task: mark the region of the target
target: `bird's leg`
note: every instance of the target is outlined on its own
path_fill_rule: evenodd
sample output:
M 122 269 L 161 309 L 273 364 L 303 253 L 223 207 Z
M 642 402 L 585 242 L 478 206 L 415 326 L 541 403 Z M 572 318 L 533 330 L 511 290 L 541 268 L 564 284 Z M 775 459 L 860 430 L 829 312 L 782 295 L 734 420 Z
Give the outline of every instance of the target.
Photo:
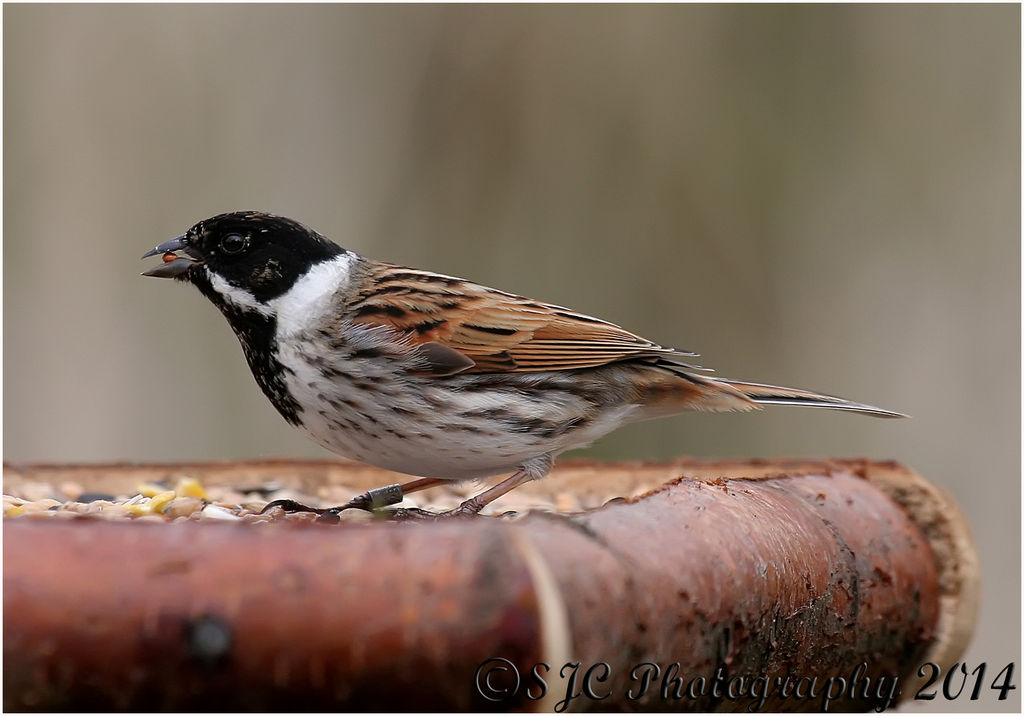
M 442 484 L 447 481 L 441 478 L 422 478 L 403 484 L 397 483 L 372 489 L 352 499 L 345 505 L 334 509 L 338 511 L 354 508 L 369 510 L 394 504 L 401 502 L 405 495 Z
M 440 514 L 439 517 L 452 517 L 476 515 L 491 502 L 523 484 L 537 478 L 522 469 L 514 474 L 484 492 L 465 501 L 456 508 Z
M 549 473 L 554 463 L 554 455 L 544 454 L 525 461 L 517 472 L 482 493 L 463 502 L 459 507 L 437 514 L 414 508 L 407 509 L 399 508 L 388 512 L 391 517 L 398 520 L 413 519 L 441 519 L 477 515 L 485 506 L 519 486 L 533 480 L 541 479 Z M 382 491 L 393 489 L 401 490 L 400 495 L 432 487 L 446 481 L 438 478 L 424 478 L 402 485 L 395 485 L 376 489 Z M 362 504 L 376 491 L 372 490 L 355 498 L 347 506 L 340 508 L 357 507 L 369 509 Z M 382 504 L 393 504 L 402 498 L 391 502 Z
M 449 518 L 475 516 L 489 503 L 526 482 L 536 479 L 534 475 L 523 470 L 519 471 L 484 492 L 465 501 L 456 508 L 440 513 L 432 513 L 428 511 L 416 508 L 397 508 L 386 512 L 391 519 L 398 521 L 410 521 L 425 520 L 430 521 Z
M 463 502 L 459 507 L 437 514 L 414 508 L 400 508 L 386 512 L 390 517 L 397 520 L 441 519 L 477 515 L 485 506 L 514 489 L 530 481 L 542 478 L 550 472 L 554 459 L 552 455 L 546 454 L 525 462 L 517 472 L 480 494 Z M 448 481 L 441 478 L 422 478 L 403 484 L 394 484 L 372 489 L 354 498 L 344 505 L 326 509 L 309 508 L 291 500 L 277 500 L 268 504 L 263 512 L 276 505 L 288 511 L 310 511 L 320 515 L 320 521 L 338 522 L 338 513 L 347 509 L 361 509 L 369 511 L 400 502 L 404 495 L 439 485 Z
M 542 455 L 524 463 L 517 472 L 484 492 L 465 501 L 457 508 L 437 515 L 438 518 L 458 517 L 476 515 L 486 506 L 495 500 L 525 483 L 542 478 L 550 472 L 554 459 L 552 455 Z

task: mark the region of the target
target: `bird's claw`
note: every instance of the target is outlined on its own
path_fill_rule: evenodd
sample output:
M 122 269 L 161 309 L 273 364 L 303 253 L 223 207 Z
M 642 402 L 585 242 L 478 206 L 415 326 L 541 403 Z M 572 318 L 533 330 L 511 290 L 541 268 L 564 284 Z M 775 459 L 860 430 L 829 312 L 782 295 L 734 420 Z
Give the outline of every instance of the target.
M 381 510 L 379 514 L 390 521 L 399 522 L 428 521 L 435 521 L 440 518 L 442 514 L 432 512 L 418 508 L 396 508 L 391 510 Z
M 356 509 L 373 512 L 382 507 L 399 502 L 403 499 L 403 492 L 400 484 L 394 484 L 372 489 L 353 498 L 346 504 L 329 508 L 315 508 L 291 499 L 280 499 L 269 502 L 259 513 L 264 514 L 273 508 L 278 507 L 287 513 L 300 512 L 310 512 L 318 515 L 317 522 L 334 523 L 340 522 L 340 513 L 345 510 Z M 409 514 L 415 513 L 432 514 L 410 507 Z M 403 510 L 395 510 L 394 513 L 402 513 L 396 519 L 407 519 Z
M 387 509 L 381 509 L 381 493 L 396 486 L 389 486 L 385 488 L 377 488 L 354 498 L 344 505 L 328 508 L 315 508 L 291 499 L 280 499 L 270 502 L 259 513 L 264 514 L 277 506 L 287 513 L 300 512 L 310 512 L 318 515 L 317 522 L 334 524 L 340 521 L 340 512 L 350 509 L 358 509 L 375 513 L 388 520 L 398 522 L 433 521 L 470 518 L 478 516 L 480 508 L 478 504 L 470 500 L 453 509 L 437 513 L 414 507 Z M 389 494 L 392 500 L 394 493 L 392 489 Z
M 272 509 L 278 507 L 282 509 L 285 513 L 302 512 L 312 512 L 318 514 L 322 514 L 325 510 L 308 506 L 291 499 L 277 499 L 266 504 L 261 510 L 259 514 L 266 514 Z
M 399 508 L 380 512 L 385 515 L 392 521 L 442 521 L 452 519 L 466 519 L 478 517 L 480 507 L 464 503 L 458 507 L 441 512 L 432 512 L 418 508 Z
M 347 509 L 355 509 L 372 510 L 367 500 L 361 500 L 365 495 L 355 498 L 344 505 L 327 508 L 315 508 L 291 499 L 280 499 L 270 502 L 262 508 L 259 514 L 267 514 L 273 507 L 281 508 L 285 513 L 308 512 L 318 515 L 321 521 L 332 522 L 337 522 L 339 513 Z

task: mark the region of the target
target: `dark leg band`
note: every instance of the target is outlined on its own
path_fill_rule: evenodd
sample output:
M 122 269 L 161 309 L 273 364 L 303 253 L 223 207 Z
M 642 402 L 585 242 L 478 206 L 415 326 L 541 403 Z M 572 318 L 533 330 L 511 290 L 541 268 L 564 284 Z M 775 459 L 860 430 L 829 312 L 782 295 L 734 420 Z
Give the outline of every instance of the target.
M 401 502 L 404 496 L 401 484 L 397 483 L 372 489 L 366 493 L 369 498 L 369 505 L 371 509 L 392 505 Z

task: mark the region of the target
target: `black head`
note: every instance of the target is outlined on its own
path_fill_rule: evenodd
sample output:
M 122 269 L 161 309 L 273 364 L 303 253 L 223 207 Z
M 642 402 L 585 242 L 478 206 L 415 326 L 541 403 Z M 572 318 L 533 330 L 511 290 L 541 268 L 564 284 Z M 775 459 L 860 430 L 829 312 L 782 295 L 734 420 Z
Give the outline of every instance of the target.
M 260 302 L 265 302 L 284 293 L 314 265 L 343 253 L 344 249 L 297 222 L 287 218 L 254 211 L 225 213 L 199 222 L 184 234 L 153 249 L 142 258 L 163 253 L 165 263 L 147 271 L 143 275 L 173 278 L 190 281 L 208 294 L 212 274 L 221 278 L 231 286 L 243 289 Z M 173 256 L 174 251 L 183 251 L 188 257 Z

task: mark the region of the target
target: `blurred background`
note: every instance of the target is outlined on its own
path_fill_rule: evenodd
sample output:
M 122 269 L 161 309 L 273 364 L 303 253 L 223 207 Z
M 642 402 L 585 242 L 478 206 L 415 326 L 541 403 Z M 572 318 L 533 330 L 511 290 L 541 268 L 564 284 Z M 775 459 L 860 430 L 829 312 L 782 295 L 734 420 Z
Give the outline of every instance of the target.
M 612 460 L 679 456 L 862 456 L 903 461 L 954 494 L 974 528 L 985 578 L 979 629 L 966 661 L 998 668 L 1021 657 L 1020 628 L 1020 6 L 484 6 L 8 5 L 4 6 L 4 460 L 87 461 L 327 456 L 284 423 L 256 387 L 231 332 L 214 308 L 189 287 L 140 277 L 140 254 L 209 215 L 256 208 L 291 216 L 363 255 L 461 276 L 607 318 L 661 343 L 697 351 L 719 375 L 816 389 L 910 413 L 907 422 L 780 408 L 753 415 L 692 415 L 624 428 L 582 454 Z M 923 703 L 929 709 L 1020 710 L 1020 690 L 1003 702 L 986 690 L 979 702 Z

